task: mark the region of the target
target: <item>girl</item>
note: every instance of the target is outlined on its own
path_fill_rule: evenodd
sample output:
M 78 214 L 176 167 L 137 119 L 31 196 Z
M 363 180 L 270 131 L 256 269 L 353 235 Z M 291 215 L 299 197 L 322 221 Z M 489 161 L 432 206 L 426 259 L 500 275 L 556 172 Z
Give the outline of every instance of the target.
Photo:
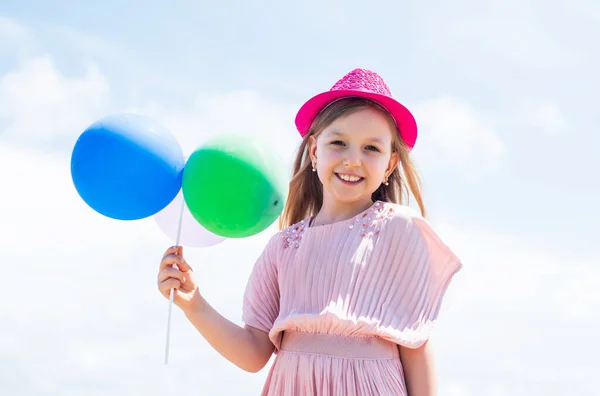
M 243 328 L 217 313 L 200 294 L 191 269 L 183 257 L 181 247 L 169 248 L 161 261 L 158 279 L 158 289 L 168 299 L 171 287 L 176 289 L 174 301 L 203 336 L 220 354 L 244 370 L 256 373 L 266 365 L 273 353 L 277 354 L 263 389 L 262 395 L 361 395 L 430 396 L 437 394 L 431 345 L 428 341 L 449 282 L 462 265 L 426 221 L 419 179 L 409 155 L 417 136 L 416 124 L 410 112 L 393 98 L 381 77 L 372 71 L 356 69 L 346 75 L 328 91 L 311 98 L 298 112 L 295 125 L 303 138 L 296 159 L 287 202 L 280 219 L 280 231 L 272 237 L 254 266 L 243 299 Z M 402 204 L 410 191 L 420 208 L 420 213 Z

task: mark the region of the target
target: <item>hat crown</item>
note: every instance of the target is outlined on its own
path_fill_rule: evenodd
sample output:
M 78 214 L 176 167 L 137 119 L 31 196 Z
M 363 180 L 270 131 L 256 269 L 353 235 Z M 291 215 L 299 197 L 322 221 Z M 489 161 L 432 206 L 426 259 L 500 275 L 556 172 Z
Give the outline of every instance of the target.
M 391 97 L 391 93 L 388 86 L 378 74 L 370 70 L 358 68 L 348 73 L 334 84 L 330 91 L 347 90 L 354 90 L 367 91 Z

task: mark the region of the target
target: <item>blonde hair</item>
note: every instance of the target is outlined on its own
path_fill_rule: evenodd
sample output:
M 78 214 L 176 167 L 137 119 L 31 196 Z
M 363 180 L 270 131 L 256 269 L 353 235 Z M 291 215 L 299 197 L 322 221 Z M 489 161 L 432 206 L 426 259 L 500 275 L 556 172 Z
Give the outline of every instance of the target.
M 322 185 L 316 173 L 312 171 L 312 166 L 308 149 L 308 143 L 311 136 L 318 137 L 323 130 L 337 119 L 350 114 L 366 107 L 370 107 L 381 111 L 389 120 L 395 131 L 397 131 L 394 121 L 388 112 L 376 102 L 363 98 L 351 97 L 335 101 L 318 114 L 300 145 L 297 152 L 293 167 L 293 176 L 289 184 L 289 191 L 287 200 L 279 221 L 280 229 L 288 227 L 308 217 L 316 215 L 321 208 L 323 197 Z M 372 199 L 400 204 L 409 201 L 409 192 L 413 195 L 424 218 L 426 215 L 421 192 L 421 181 L 410 155 L 410 151 L 398 133 L 394 133 L 392 144 L 392 151 L 399 153 L 399 166 L 395 168 L 388 178 L 388 185 L 381 184 L 377 190 L 372 194 Z

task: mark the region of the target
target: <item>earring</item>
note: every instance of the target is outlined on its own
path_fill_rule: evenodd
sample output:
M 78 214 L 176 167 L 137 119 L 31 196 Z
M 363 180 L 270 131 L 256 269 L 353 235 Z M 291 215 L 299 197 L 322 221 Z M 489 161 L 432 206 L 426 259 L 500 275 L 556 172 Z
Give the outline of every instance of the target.
M 312 171 L 315 172 L 316 172 L 315 164 L 313 163 L 312 167 Z
M 387 178 L 386 178 L 383 183 L 384 185 L 389 186 L 389 183 Z

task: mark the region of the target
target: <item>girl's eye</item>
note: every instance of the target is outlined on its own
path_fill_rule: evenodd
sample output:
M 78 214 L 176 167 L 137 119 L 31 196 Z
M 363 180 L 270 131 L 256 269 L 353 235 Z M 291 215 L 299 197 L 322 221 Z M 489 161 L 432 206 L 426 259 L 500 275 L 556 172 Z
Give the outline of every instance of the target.
M 378 152 L 380 151 L 377 147 L 370 145 L 366 147 L 368 148 L 367 149 L 371 151 L 375 151 Z
M 333 145 L 341 145 L 345 144 L 341 141 L 334 141 L 330 143 Z

